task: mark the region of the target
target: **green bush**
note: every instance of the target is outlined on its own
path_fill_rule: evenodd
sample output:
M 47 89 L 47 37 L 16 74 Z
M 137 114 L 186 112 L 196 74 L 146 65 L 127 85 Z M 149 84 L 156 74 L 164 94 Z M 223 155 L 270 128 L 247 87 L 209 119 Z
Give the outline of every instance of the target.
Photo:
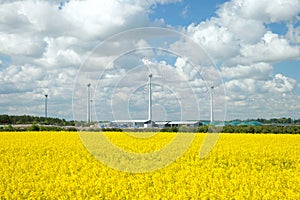
M 105 132 L 123 132 L 123 130 L 119 128 L 103 128 L 102 131 Z
M 34 124 L 30 126 L 30 128 L 29 126 L 27 130 L 30 131 L 40 131 L 40 127 L 38 125 Z

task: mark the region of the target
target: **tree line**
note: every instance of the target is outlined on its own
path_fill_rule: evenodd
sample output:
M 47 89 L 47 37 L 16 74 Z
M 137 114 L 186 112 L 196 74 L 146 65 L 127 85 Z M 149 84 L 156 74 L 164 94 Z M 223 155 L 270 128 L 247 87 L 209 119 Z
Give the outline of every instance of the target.
M 227 125 L 222 128 L 222 133 L 240 133 L 259 134 L 264 133 L 283 134 L 300 134 L 300 126 L 291 125 L 287 126 L 268 125 L 256 126 L 247 125 L 235 126 L 234 126 Z M 199 132 L 203 131 L 206 128 L 200 127 L 199 128 Z
M 276 134 L 300 134 L 300 126 L 272 126 L 268 125 L 260 126 L 253 126 L 247 125 L 235 126 L 227 125 L 217 129 L 222 133 L 236 133 L 259 134 L 265 134 L 269 133 Z M 130 131 L 147 132 L 152 131 L 167 132 L 194 132 L 205 133 L 210 132 L 210 126 L 200 126 L 198 127 L 166 127 L 158 130 L 156 129 L 123 129 L 115 128 L 91 129 L 86 131 Z M 9 125 L 0 127 L 0 131 L 10 132 L 29 131 L 78 131 L 77 127 L 63 126 L 52 126 L 32 124 L 28 126 L 15 126 Z
M 300 124 L 300 119 L 296 119 L 281 117 L 283 118 L 276 118 L 266 119 L 262 118 L 252 119 L 245 120 L 246 122 L 249 121 L 257 121 L 264 124 Z M 243 121 L 238 119 L 236 120 L 232 120 L 235 121 Z
M 300 134 L 300 126 L 292 125 L 286 126 L 266 125 L 258 126 L 244 125 L 234 126 L 230 125 L 226 125 L 218 128 L 216 129 L 222 133 L 237 133 L 258 134 L 265 134 L 269 133 L 276 134 Z M 214 128 L 210 128 L 209 126 L 200 126 L 198 127 L 166 127 L 162 129 L 161 128 L 161 132 L 193 132 L 206 133 L 211 131 L 209 130 L 214 130 Z
M 0 115 L 0 131 L 77 131 L 78 129 L 74 127 L 75 125 L 75 121 L 68 121 L 64 119 L 54 118 L 49 117 L 49 118 L 34 116 L 24 115 L 20 116 L 8 115 Z M 245 133 L 256 134 L 263 133 L 286 134 L 300 134 L 300 119 L 295 120 L 290 118 L 273 118 L 269 119 L 258 118 L 258 119 L 244 120 L 247 121 L 257 121 L 265 124 L 261 126 L 243 125 L 239 125 L 235 126 L 231 125 L 225 125 L 220 129 L 222 133 Z M 201 126 L 197 127 L 166 127 L 159 130 L 161 132 L 195 132 L 206 133 L 210 130 L 208 126 Z M 98 131 L 122 131 L 122 129 L 115 130 L 110 128 L 102 129 L 100 127 Z M 242 120 L 232 120 L 237 121 L 243 122 Z M 152 130 L 146 129 L 144 131 L 150 131 Z M 18 125 L 26 125 L 24 126 L 16 126 Z M 141 131 L 138 129 L 134 131 Z M 158 131 L 156 129 L 152 131 Z M 131 130 L 125 130 L 128 131 L 133 131 Z
M 31 124 L 33 125 L 25 126 L 11 126 L 13 125 L 1 126 L 0 128 L 0 132 L 16 132 L 33 131 L 68 131 L 78 131 L 77 128 L 68 126 L 51 126 L 43 125 Z
M 23 125 L 30 124 L 36 124 L 47 125 L 66 126 L 75 126 L 75 121 L 68 121 L 64 119 L 55 118 L 47 117 L 43 117 L 24 115 L 20 116 L 8 115 L 0 115 L 0 125 L 16 125 L 25 124 Z

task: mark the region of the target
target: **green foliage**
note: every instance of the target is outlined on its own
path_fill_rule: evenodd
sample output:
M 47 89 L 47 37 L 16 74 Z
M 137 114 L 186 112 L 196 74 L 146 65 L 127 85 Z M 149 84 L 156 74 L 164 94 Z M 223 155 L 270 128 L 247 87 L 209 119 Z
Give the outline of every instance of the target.
M 7 127 L 4 127 L 4 131 L 14 131 L 14 127 L 13 129 L 12 125 L 8 125 Z
M 74 127 L 70 127 L 66 129 L 66 131 L 75 132 L 79 131 Z
M 287 118 L 283 117 L 285 118 L 276 118 L 266 119 L 258 118 L 257 121 L 258 121 L 265 124 L 290 124 L 296 122 L 300 122 L 300 118 L 299 120 L 294 120 L 294 122 L 291 118 Z
M 29 131 L 40 131 L 40 127 L 38 125 L 34 124 L 32 125 L 28 128 L 26 129 Z
M 102 131 L 105 132 L 123 132 L 123 130 L 119 128 L 103 128 Z
M 199 126 L 198 128 L 198 132 L 203 133 L 207 133 L 208 131 L 208 126 Z
M 40 117 L 24 115 L 22 116 L 12 116 L 3 114 L 5 115 L 0 115 L 0 126 L 0 131 L 64 131 L 79 131 L 74 127 L 66 127 L 69 126 L 75 126 L 75 121 L 66 121 L 65 119 Z M 227 125 L 222 127 L 222 133 L 245 133 L 254 134 L 263 133 L 286 134 L 300 134 L 300 119 L 296 120 L 289 118 L 280 118 L 264 119 L 258 118 L 260 119 L 249 119 L 243 122 L 257 121 L 265 124 L 261 126 L 243 125 Z M 165 127 L 159 130 L 161 132 L 198 132 L 205 133 L 209 131 L 209 126 L 201 126 L 197 127 Z M 100 129 L 90 130 L 93 131 L 124 131 L 119 128 L 106 128 Z M 127 131 L 158 131 L 154 128 L 152 129 L 130 129 Z M 238 121 L 239 123 L 244 121 L 239 120 L 234 120 L 230 122 Z M 24 126 L 14 126 L 16 125 L 26 125 Z M 28 127 L 26 126 L 31 125 Z
M 74 126 L 76 122 L 72 121 L 66 121 L 65 119 L 53 118 L 49 118 L 33 116 L 24 115 L 20 116 L 1 115 L 0 115 L 0 124 L 3 125 L 16 124 L 14 125 L 25 124 L 40 124 L 47 125 L 66 126 Z
M 160 130 L 160 132 L 178 132 L 178 127 L 174 127 L 176 126 L 172 127 L 165 127 Z
M 6 126 L 2 127 L 0 127 L 0 133 L 1 131 L 10 132 L 29 131 L 76 131 L 74 132 L 79 131 L 74 127 L 70 127 L 66 128 L 58 126 L 46 126 L 34 124 L 28 127 L 14 127 L 11 125 Z
M 255 134 L 264 133 L 283 134 L 299 134 L 300 132 L 300 126 L 291 126 L 293 125 L 287 126 L 277 126 L 273 125 L 257 126 L 233 126 L 227 125 L 229 126 L 224 126 L 222 130 L 223 133 L 250 133 Z

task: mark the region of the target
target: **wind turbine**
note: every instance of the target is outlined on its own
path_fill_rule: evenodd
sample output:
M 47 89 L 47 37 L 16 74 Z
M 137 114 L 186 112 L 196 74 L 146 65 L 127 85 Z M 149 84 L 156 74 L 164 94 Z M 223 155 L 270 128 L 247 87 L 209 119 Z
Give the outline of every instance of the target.
M 163 77 L 158 75 L 153 75 L 152 71 L 151 70 L 150 64 L 154 64 L 145 57 L 144 57 L 142 61 L 143 61 L 144 65 L 146 65 L 147 66 L 149 71 L 147 87 L 148 87 L 148 122 L 150 123 L 149 126 L 150 128 L 152 125 L 152 78 L 155 77 Z
M 214 120 L 213 105 L 213 94 L 214 86 L 212 86 L 210 87 L 211 91 L 210 89 L 211 93 L 210 91 L 211 97 L 211 101 L 210 116 L 210 122 L 212 126 Z
M 90 122 L 93 122 L 92 116 L 93 114 L 93 99 L 90 99 Z
M 87 123 L 90 123 L 91 119 L 91 113 L 90 115 L 91 111 L 91 109 L 90 106 L 91 108 L 90 103 L 91 103 L 90 96 L 90 89 L 91 83 L 88 83 L 87 86 Z
M 43 95 L 45 96 L 45 118 L 47 118 L 47 110 L 48 112 L 47 104 L 48 94 Z
M 144 58 L 142 60 L 144 64 L 145 65 L 147 66 L 149 71 L 148 80 L 148 124 L 149 122 L 148 127 L 151 127 L 152 125 L 152 95 L 151 80 L 153 76 L 152 71 L 151 73 L 151 69 L 150 67 L 151 61 L 149 61 L 144 55 Z
M 151 72 L 149 75 L 148 84 L 148 96 L 149 94 L 148 101 L 148 120 L 151 124 L 152 118 L 152 95 L 151 84 L 151 80 L 153 76 Z

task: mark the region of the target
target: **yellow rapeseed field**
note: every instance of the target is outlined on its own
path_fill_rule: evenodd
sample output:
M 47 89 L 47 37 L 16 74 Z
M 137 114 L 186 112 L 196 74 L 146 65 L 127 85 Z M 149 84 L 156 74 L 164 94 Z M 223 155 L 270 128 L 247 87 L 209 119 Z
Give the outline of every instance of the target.
M 108 167 L 93 157 L 82 143 L 78 133 L 66 132 L 1 132 L 0 137 L 0 199 L 300 199 L 300 135 L 282 135 L 262 134 L 258 135 L 236 134 L 221 134 L 217 144 L 207 157 L 199 159 L 199 150 L 205 134 L 197 134 L 190 148 L 179 158 L 167 167 L 149 173 L 131 173 L 119 171 Z M 172 133 L 160 133 L 147 139 L 137 138 L 121 133 L 105 133 L 112 143 L 127 151 L 138 152 L 155 152 L 171 141 L 176 136 Z M 88 133 L 92 134 L 103 134 L 101 133 Z

